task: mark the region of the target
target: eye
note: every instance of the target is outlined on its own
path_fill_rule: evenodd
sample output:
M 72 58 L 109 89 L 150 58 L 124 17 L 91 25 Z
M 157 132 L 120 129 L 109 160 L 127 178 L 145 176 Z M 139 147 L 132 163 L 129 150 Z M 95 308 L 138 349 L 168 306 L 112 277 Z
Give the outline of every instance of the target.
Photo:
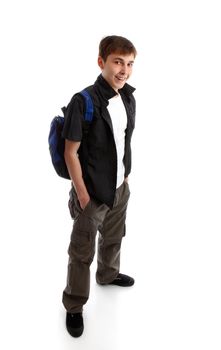
M 121 63 L 121 61 L 117 60 L 116 59 L 115 64 L 120 65 Z

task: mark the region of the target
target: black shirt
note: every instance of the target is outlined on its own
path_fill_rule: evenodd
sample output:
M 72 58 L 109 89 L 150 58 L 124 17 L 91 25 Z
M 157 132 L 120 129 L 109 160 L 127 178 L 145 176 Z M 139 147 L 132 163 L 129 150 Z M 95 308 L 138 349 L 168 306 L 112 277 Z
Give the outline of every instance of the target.
M 89 124 L 84 121 L 84 99 L 82 95 L 78 94 L 74 95 L 69 104 L 65 113 L 65 122 L 63 130 L 63 137 L 71 141 L 81 142 L 78 152 L 82 170 L 83 178 L 89 194 L 93 198 L 98 201 L 106 204 L 112 209 L 115 195 L 117 176 L 117 153 L 114 138 L 111 118 L 107 108 L 109 99 L 113 97 L 118 93 L 109 85 L 101 74 L 93 85 L 88 87 L 87 89 L 93 101 L 94 109 L 93 121 Z M 120 94 L 126 110 L 127 118 L 127 127 L 125 133 L 125 153 L 124 155 L 125 177 L 128 176 L 131 170 L 131 145 L 130 147 L 132 133 L 135 125 L 135 100 L 133 94 L 135 89 L 127 83 L 123 88 L 118 91 Z

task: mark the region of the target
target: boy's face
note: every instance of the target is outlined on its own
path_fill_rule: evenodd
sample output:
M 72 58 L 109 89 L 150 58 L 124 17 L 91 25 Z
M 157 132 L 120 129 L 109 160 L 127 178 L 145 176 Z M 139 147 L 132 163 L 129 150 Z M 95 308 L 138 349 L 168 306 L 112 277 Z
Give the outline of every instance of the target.
M 132 71 L 134 60 L 134 56 L 133 54 L 125 55 L 114 53 L 108 56 L 105 62 L 104 61 L 99 55 L 98 60 L 98 64 L 102 71 L 102 74 L 104 78 L 115 91 L 118 92 L 118 88 L 119 89 L 123 88 L 124 85 L 132 73 Z

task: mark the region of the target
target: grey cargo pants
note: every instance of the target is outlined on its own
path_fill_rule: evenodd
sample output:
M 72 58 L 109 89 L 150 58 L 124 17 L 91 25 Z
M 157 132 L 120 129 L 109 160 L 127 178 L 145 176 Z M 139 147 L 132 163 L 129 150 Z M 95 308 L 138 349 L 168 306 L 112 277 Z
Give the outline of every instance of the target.
M 84 304 L 86 303 L 89 297 L 90 283 L 90 268 L 95 252 L 95 242 L 97 230 L 99 231 L 97 260 L 97 266 L 96 279 L 98 284 L 106 284 L 115 279 L 119 272 L 120 264 L 120 251 L 122 238 L 125 234 L 125 223 L 127 206 L 130 193 L 128 182 L 124 182 L 116 191 L 113 209 L 104 204 L 99 204 L 91 199 L 83 211 L 81 208 L 74 187 L 70 190 L 69 210 L 74 221 L 70 244 L 68 250 L 69 258 L 67 280 L 67 284 L 63 294 L 63 304 L 67 311 L 72 313 L 81 312 Z

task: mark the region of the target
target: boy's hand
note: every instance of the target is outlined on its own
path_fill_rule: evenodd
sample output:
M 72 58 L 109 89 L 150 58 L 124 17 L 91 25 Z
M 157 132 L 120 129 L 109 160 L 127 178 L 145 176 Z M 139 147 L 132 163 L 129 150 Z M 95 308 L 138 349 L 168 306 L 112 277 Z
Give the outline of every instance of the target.
M 80 205 L 81 209 L 84 210 L 87 205 L 88 204 L 90 200 L 90 196 L 87 194 L 84 195 L 80 197 L 78 197 L 78 198 Z

